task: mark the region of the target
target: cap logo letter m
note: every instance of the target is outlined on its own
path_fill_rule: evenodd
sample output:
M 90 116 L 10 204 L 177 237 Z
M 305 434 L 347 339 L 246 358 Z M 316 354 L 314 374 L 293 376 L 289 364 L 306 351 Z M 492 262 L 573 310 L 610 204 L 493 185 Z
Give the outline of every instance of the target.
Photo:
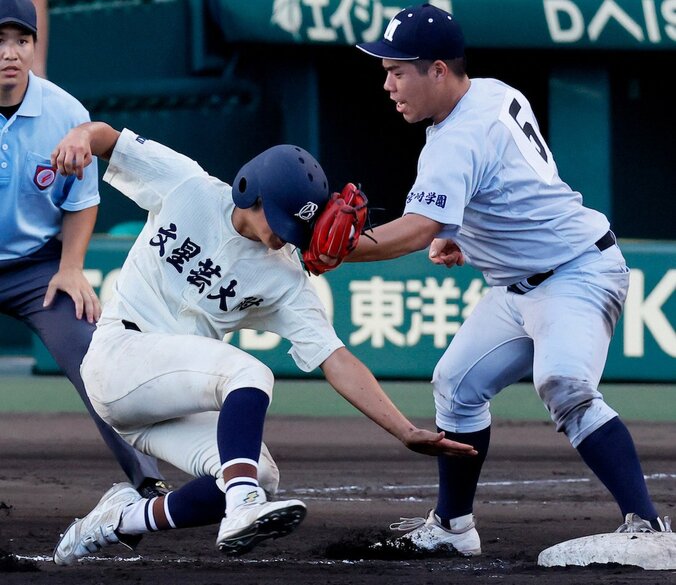
M 385 31 L 384 36 L 385 39 L 391 42 L 393 42 L 394 33 L 398 27 L 402 24 L 400 20 L 393 18 L 388 25 Z

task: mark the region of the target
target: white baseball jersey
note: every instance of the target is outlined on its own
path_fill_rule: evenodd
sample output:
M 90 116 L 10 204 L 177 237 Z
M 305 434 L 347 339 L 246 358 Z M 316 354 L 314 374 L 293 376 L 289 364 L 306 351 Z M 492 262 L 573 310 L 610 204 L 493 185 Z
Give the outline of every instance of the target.
M 468 263 L 481 271 L 489 285 L 509 285 L 531 275 L 553 269 L 577 257 L 609 230 L 609 222 L 603 214 L 583 206 L 582 196 L 561 180 L 551 153 L 540 132 L 529 102 L 521 93 L 500 81 L 492 79 L 472 79 L 470 88 L 445 120 L 428 128 L 426 143 L 419 158 L 417 178 L 408 196 L 404 213 L 416 213 L 445 224 L 439 237 L 450 237 L 460 246 Z
M 234 207 L 230 186 L 209 175 L 194 161 L 159 144 L 124 130 L 118 140 L 104 178 L 109 183 L 149 212 L 147 222 L 132 248 L 117 280 L 113 297 L 106 304 L 99 324 L 104 325 L 114 320 L 132 321 L 144 332 L 191 334 L 220 339 L 228 332 L 246 328 L 276 333 L 292 342 L 290 353 L 301 371 L 310 371 L 317 367 L 338 348 L 343 346 L 330 323 L 323 306 L 291 245 L 274 252 L 264 245 L 241 236 L 234 228 L 231 218 Z

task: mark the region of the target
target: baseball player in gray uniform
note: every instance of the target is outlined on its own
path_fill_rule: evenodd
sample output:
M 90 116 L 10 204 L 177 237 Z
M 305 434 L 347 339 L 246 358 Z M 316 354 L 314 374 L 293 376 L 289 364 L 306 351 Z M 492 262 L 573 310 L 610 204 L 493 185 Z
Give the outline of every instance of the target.
M 412 450 L 429 454 L 476 454 L 472 447 L 444 439 L 444 434 L 418 429 L 395 408 L 368 369 L 342 345 L 294 249 L 308 246 L 313 217 L 323 209 L 329 198 L 327 180 L 320 165 L 308 152 L 294 145 L 279 145 L 265 151 L 242 167 L 232 186 L 208 175 L 195 161 L 125 129 L 121 133 L 101 122 L 85 124 L 71 131 L 53 152 L 52 161 L 60 173 L 82 175 L 93 154 L 111 161 L 103 179 L 148 211 L 148 219 L 119 274 L 113 296 L 104 308 L 80 371 L 95 410 L 135 447 L 170 463 L 197 478 L 166 496 L 144 499 L 126 483 L 115 484 L 88 515 L 67 528 L 53 553 L 56 564 L 68 564 L 111 543 L 133 544 L 143 532 L 219 523 L 216 547 L 230 554 L 243 554 L 263 539 L 287 535 L 303 520 L 306 508 L 301 500 L 267 501 L 277 488 L 278 471 L 268 452 L 261 453 L 264 420 L 273 389 L 273 373 L 263 363 L 222 339 L 227 333 L 244 328 L 275 332 L 291 342 L 290 354 L 300 369 L 307 372 L 319 367 L 339 394 Z
M 627 293 L 629 271 L 605 216 L 582 205 L 582 197 L 562 180 L 527 99 L 515 89 L 495 79 L 471 79 L 466 75 L 463 33 L 452 15 L 425 3 L 402 11 L 391 20 L 381 40 L 357 45 L 363 52 L 381 59 L 385 74 L 384 88 L 407 123 L 432 120 L 419 160 L 417 177 L 408 194 L 403 217 L 374 229 L 373 240 L 362 238 L 348 261 L 372 261 L 398 257 L 428 247 L 433 263 L 451 266 L 466 262 L 481 271 L 491 288 L 462 326 L 434 370 L 433 381 L 437 425 L 450 439 L 471 444 L 480 452 L 478 458 L 438 458 L 439 487 L 437 504 L 425 518 L 405 520 L 396 527 L 410 532 L 399 538 L 424 551 L 454 548 L 463 555 L 479 555 L 481 547 L 473 516 L 473 499 L 489 444 L 491 421 L 489 401 L 504 388 L 530 375 L 559 432 L 563 432 L 618 503 L 625 523 L 618 530 L 669 530 L 651 502 L 633 441 L 625 425 L 597 390 L 609 344 Z

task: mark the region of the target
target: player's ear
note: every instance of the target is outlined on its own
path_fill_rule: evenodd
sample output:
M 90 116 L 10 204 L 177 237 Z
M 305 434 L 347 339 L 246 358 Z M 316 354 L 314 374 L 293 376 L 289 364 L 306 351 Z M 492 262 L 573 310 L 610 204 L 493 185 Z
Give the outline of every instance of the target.
M 448 72 L 448 68 L 445 62 L 441 60 L 437 60 L 432 63 L 431 68 L 431 73 L 433 78 L 438 79 L 444 77 Z

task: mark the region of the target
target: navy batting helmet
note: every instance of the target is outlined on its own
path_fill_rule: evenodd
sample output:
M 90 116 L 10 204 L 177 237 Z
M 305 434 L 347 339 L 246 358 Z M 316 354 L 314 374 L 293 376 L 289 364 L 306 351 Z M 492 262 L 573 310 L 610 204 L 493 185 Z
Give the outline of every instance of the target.
M 314 218 L 325 206 L 329 198 L 328 181 L 320 165 L 312 155 L 302 148 L 292 145 L 277 145 L 263 152 L 244 165 L 235 178 L 232 190 L 234 204 L 240 208 L 251 208 L 260 197 L 267 222 L 275 235 L 303 250 L 307 248 L 310 240 Z

